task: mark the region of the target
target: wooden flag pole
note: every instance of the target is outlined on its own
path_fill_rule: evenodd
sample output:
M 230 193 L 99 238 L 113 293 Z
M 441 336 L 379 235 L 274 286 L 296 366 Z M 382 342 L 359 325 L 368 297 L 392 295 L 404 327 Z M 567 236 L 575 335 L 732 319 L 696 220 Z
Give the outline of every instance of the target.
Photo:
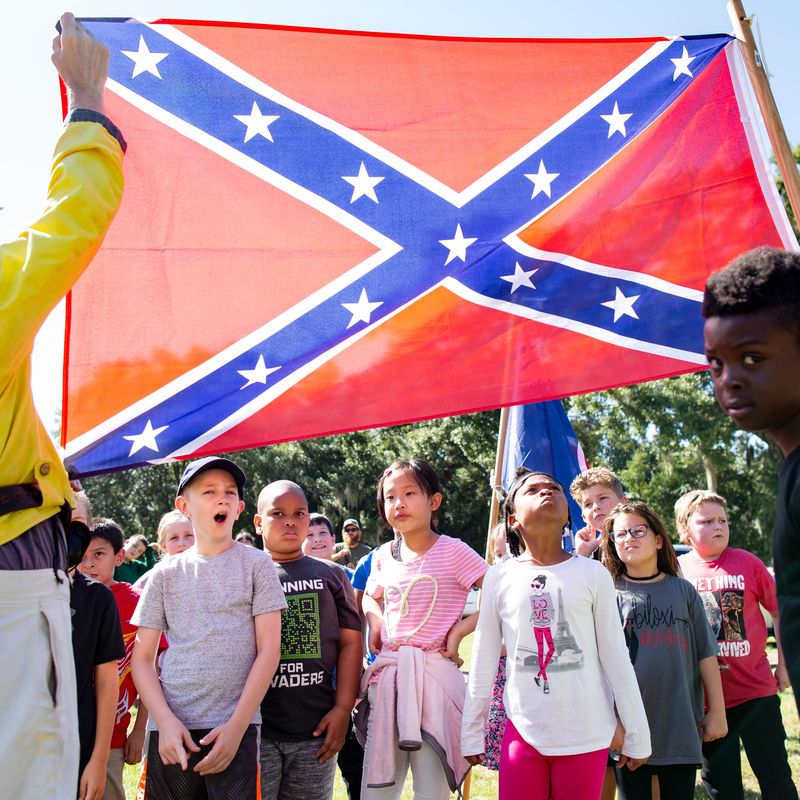
M 504 466 L 504 455 L 508 429 L 509 407 L 501 408 L 498 436 L 498 440 L 495 464 L 492 476 L 492 493 L 485 556 L 486 560 L 489 560 L 492 546 L 491 535 L 499 517 L 500 503 L 498 492 L 502 485 L 502 474 Z
M 772 93 L 768 78 L 752 32 L 751 19 L 746 14 L 741 0 L 728 0 L 728 12 L 736 35 L 743 45 L 742 49 L 748 71 L 775 156 L 786 187 L 789 204 L 796 220 L 800 223 L 800 175 L 792 154 L 791 148 Z

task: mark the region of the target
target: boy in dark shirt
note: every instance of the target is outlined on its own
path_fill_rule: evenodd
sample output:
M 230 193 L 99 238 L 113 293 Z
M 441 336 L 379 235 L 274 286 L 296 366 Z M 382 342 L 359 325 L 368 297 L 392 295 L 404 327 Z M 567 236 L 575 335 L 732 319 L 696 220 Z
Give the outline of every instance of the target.
M 80 744 L 78 799 L 102 797 L 106 781 L 106 773 L 117 706 L 118 688 L 117 660 L 125 656 L 120 619 L 113 593 L 100 582 L 89 579 L 76 569 L 70 575 L 70 603 L 72 615 L 72 640 L 76 674 L 79 740 Z M 88 499 L 83 492 L 78 492 L 71 520 L 89 526 L 91 516 Z
M 281 621 L 281 660 L 262 705 L 261 786 L 263 800 L 331 800 L 337 754 L 344 742 L 356 696 L 361 672 L 362 650 L 361 622 L 355 604 L 353 591 L 345 571 L 338 566 L 303 554 L 302 545 L 309 528 L 308 504 L 303 489 L 289 481 L 278 481 L 263 488 L 258 499 L 258 512 L 254 519 L 256 530 L 263 538 L 265 549 L 272 557 L 289 606 Z
M 774 556 L 783 650 L 796 701 L 800 708 L 800 254 L 764 247 L 746 253 L 708 279 L 703 300 L 705 350 L 709 363 L 716 397 L 724 412 L 746 431 L 767 431 L 786 457 L 781 467 L 774 537 Z

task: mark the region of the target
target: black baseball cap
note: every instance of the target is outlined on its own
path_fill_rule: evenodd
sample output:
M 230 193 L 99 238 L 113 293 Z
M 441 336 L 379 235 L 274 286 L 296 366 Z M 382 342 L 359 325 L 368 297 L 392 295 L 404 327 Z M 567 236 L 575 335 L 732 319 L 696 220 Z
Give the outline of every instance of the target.
M 219 469 L 228 472 L 236 482 L 240 499 L 243 499 L 246 476 L 243 470 L 231 460 L 224 458 L 211 456 L 192 462 L 186 466 L 178 486 L 177 495 L 180 496 L 191 481 L 195 479 L 199 474 L 212 469 Z

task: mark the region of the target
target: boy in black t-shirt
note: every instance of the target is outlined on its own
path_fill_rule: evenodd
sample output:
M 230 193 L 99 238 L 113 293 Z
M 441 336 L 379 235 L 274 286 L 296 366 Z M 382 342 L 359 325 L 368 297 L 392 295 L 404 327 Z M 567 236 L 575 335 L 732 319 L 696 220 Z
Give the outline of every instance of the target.
M 705 348 L 717 400 L 724 412 L 746 431 L 766 431 L 779 447 L 785 458 L 781 467 L 774 537 L 774 558 L 783 653 L 797 703 L 800 709 L 800 254 L 764 247 L 746 253 L 708 279 L 703 300 Z
M 102 583 L 90 579 L 74 569 L 70 575 L 70 602 L 72 617 L 72 638 L 77 690 L 79 741 L 80 745 L 78 798 L 103 796 L 111 739 L 116 716 L 119 683 L 117 660 L 125 656 L 120 619 L 113 593 Z M 72 522 L 80 522 L 88 526 L 91 518 L 88 499 L 83 491 L 76 493 L 76 507 L 72 513 Z
M 255 526 L 274 562 L 288 605 L 281 622 L 281 660 L 262 705 L 261 788 L 263 800 L 328 800 L 332 796 L 336 757 L 347 733 L 360 679 L 362 656 L 361 624 L 349 579 L 341 567 L 304 555 L 301 548 L 309 527 L 308 503 L 301 488 L 290 481 L 278 481 L 265 487 L 259 495 Z

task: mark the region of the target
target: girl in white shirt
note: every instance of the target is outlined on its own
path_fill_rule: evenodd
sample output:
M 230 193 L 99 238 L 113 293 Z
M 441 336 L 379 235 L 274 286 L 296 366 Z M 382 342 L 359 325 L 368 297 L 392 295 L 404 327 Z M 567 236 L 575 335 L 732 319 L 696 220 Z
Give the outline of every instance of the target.
M 483 728 L 502 641 L 506 644 L 508 655 L 504 702 L 508 716 L 502 744 L 499 778 L 499 800 L 523 797 L 558 800 L 599 797 L 610 744 L 616 725 L 615 707 L 625 731 L 620 762 L 636 769 L 650 754 L 649 730 L 640 695 L 621 629 L 613 581 L 600 563 L 567 553 L 562 547 L 562 533 L 570 521 L 566 494 L 560 483 L 549 474 L 520 469 L 504 503 L 507 540 L 514 559 L 491 567 L 486 576 L 474 644 L 462 730 L 462 752 L 472 765 L 483 762 L 485 749 Z M 545 617 L 532 620 L 532 607 L 541 605 L 544 587 L 550 596 L 547 636 L 541 628 Z

